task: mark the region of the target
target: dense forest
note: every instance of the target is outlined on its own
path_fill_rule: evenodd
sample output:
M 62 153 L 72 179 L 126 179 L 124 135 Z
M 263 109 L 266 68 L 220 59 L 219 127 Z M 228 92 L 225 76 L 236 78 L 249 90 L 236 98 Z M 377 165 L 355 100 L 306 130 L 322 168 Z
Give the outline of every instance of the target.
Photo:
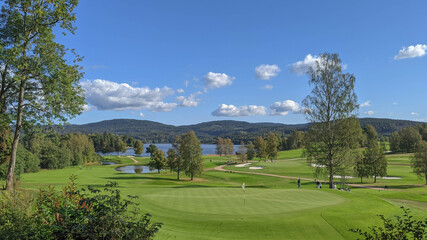
M 156 122 L 144 120 L 122 119 L 116 119 L 80 125 L 68 125 L 59 131 L 67 133 L 80 132 L 87 134 L 102 133 L 106 132 L 118 135 L 125 135 L 139 139 L 145 143 L 172 143 L 178 135 L 191 131 L 195 132 L 202 143 L 208 143 L 215 144 L 218 137 L 227 138 L 231 139 L 234 144 L 238 144 L 242 141 L 254 141 L 257 136 L 267 136 L 268 132 L 273 132 L 283 137 L 289 135 L 295 131 L 305 131 L 309 129 L 310 124 L 296 124 L 292 125 L 288 124 L 272 123 L 251 123 L 240 121 L 230 121 L 232 120 L 206 122 L 192 125 L 178 126 L 168 125 Z M 369 124 L 375 127 L 380 137 L 384 136 L 388 137 L 394 132 L 407 127 L 419 125 L 423 123 L 414 121 L 371 118 L 360 118 L 360 123 L 362 128 Z

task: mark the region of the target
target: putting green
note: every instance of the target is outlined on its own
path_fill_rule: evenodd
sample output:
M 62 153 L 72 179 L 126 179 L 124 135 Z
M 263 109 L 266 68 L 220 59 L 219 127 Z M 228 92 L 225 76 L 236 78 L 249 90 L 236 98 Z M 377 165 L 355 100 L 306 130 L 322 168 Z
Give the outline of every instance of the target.
M 315 190 L 289 189 L 267 189 L 247 188 L 245 195 L 241 188 L 179 188 L 177 189 L 169 189 L 165 191 L 155 192 L 143 195 L 143 198 L 147 204 L 166 210 L 177 211 L 191 213 L 211 214 L 232 215 L 261 215 L 282 213 L 338 204 L 346 200 L 341 197 L 327 192 Z

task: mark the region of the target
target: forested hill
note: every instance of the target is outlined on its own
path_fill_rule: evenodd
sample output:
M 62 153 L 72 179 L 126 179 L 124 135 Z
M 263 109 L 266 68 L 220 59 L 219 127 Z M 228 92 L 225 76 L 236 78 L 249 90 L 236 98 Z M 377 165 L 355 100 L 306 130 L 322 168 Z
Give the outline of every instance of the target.
M 240 121 L 232 121 L 230 120 L 206 122 L 192 125 L 178 126 L 168 125 L 156 122 L 144 120 L 122 119 L 116 119 L 80 125 L 66 125 L 62 131 L 66 132 L 99 133 L 107 132 L 119 135 L 128 135 L 140 139 L 146 143 L 166 143 L 173 142 L 176 136 L 191 130 L 195 131 L 199 139 L 204 143 L 214 143 L 217 137 L 230 138 L 233 142 L 238 143 L 242 140 L 253 140 L 256 136 L 265 135 L 270 131 L 280 134 L 284 136 L 295 131 L 304 131 L 308 130 L 309 124 L 298 124 L 262 123 L 251 123 Z M 413 126 L 424 123 L 405 120 L 380 119 L 376 118 L 361 118 L 360 122 L 363 128 L 367 124 L 373 125 L 380 136 L 389 136 L 393 132 L 409 126 Z

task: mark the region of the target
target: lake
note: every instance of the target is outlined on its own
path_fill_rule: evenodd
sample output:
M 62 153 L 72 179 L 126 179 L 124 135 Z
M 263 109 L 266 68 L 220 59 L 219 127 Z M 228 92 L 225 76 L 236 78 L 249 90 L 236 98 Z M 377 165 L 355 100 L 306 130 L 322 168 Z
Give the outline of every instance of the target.
M 214 144 L 201 144 L 202 150 L 203 148 L 202 154 L 205 155 L 211 155 L 216 154 L 216 145 Z M 119 153 L 115 152 L 103 154 L 99 153 L 102 156 L 108 156 L 127 155 L 135 155 L 134 150 L 133 148 L 128 148 L 125 153 Z M 159 150 L 164 150 L 162 151 L 166 154 L 167 150 L 171 148 L 172 148 L 172 144 L 168 143 L 164 144 L 155 144 Z M 147 153 L 146 152 L 146 148 L 151 144 L 144 144 L 144 151 L 142 155 L 136 155 L 139 156 L 148 157 L 151 156 Z M 234 145 L 236 151 L 240 150 L 239 149 L 240 145 Z

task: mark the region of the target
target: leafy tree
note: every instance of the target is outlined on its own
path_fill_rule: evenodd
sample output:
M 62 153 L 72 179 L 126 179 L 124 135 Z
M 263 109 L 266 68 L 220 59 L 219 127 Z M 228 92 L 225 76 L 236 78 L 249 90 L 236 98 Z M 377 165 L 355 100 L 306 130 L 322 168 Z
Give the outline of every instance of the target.
M 225 155 L 226 150 L 225 149 L 225 143 L 223 138 L 219 137 L 218 137 L 216 145 L 216 151 L 218 155 L 221 155 L 219 156 Z
M 2 110 L 7 110 L 14 125 L 14 131 L 11 154 L 6 186 L 7 190 L 13 190 L 17 148 L 22 127 L 27 128 L 26 132 L 37 123 L 46 124 L 61 123 L 83 111 L 84 95 L 79 83 L 82 76 L 80 68 L 76 63 L 81 60 L 77 55 L 73 60 L 65 56 L 70 52 L 63 45 L 55 42 L 54 27 L 73 33 L 75 29 L 73 25 L 76 18 L 73 11 L 77 4 L 78 0 L 38 1 L 23 1 L 11 0 L 4 3 L 1 10 L 0 37 L 1 44 L 0 53 L 0 61 L 4 66 L 3 72 L 13 72 L 6 80 L 14 92 L 6 102 L 7 106 L 3 106 Z M 1 100 L 6 96 L 0 96 Z
M 134 145 L 134 149 L 135 155 L 141 155 L 143 152 L 143 144 L 141 140 L 136 140 Z
M 186 175 L 190 177 L 192 181 L 195 176 L 200 175 L 203 171 L 204 166 L 202 159 L 202 149 L 199 141 L 193 131 L 182 134 L 178 139 L 178 151 L 179 155 L 183 162 L 183 169 Z
M 332 54 L 326 53 L 321 55 L 317 61 L 315 67 L 310 67 L 308 74 L 310 78 L 309 82 L 313 87 L 311 94 L 306 97 L 303 101 L 303 105 L 306 117 L 312 124 L 307 135 L 305 147 L 308 161 L 316 163 L 318 165 L 325 165 L 327 173 L 329 177 L 329 188 L 333 188 L 333 176 L 338 173 L 343 173 L 349 169 L 352 169 L 354 159 L 357 154 L 357 150 L 361 136 L 361 130 L 359 122 L 355 117 L 358 107 L 356 94 L 354 90 L 355 77 L 351 74 L 346 74 L 342 73 L 342 68 L 341 61 L 337 54 Z M 317 168 L 316 173 L 324 170 Z
M 390 150 L 393 152 L 399 152 L 400 150 L 400 136 L 398 132 L 396 131 L 394 132 L 393 132 L 390 138 Z
M 300 131 L 293 131 L 291 135 L 289 137 L 285 138 L 284 143 L 286 145 L 284 148 L 284 150 L 294 149 L 298 149 L 302 147 L 303 147 L 304 136 L 304 132 Z
M 166 164 L 166 161 L 163 150 L 157 150 L 152 154 L 151 159 L 151 161 L 147 165 L 153 168 L 158 170 L 158 173 L 160 173 L 160 170 L 164 168 Z
M 410 210 L 402 206 L 401 208 L 404 212 L 403 216 L 395 216 L 396 220 L 397 221 L 393 221 L 393 219 L 387 218 L 383 215 L 379 215 L 379 216 L 383 223 L 383 227 L 373 226 L 369 228 L 370 232 L 365 231 L 365 232 L 360 229 L 350 229 L 349 231 L 356 233 L 363 237 L 367 240 L 402 240 L 411 239 L 422 240 L 427 238 L 427 219 L 422 220 L 418 220 L 414 219 L 412 215 L 410 215 Z
M 234 146 L 232 140 L 228 138 L 226 139 L 218 139 L 218 141 L 221 145 L 220 147 L 220 151 L 225 155 L 233 155 L 234 153 Z
M 421 136 L 417 130 L 412 127 L 408 127 L 403 129 L 399 132 L 400 138 L 399 147 L 401 151 L 408 152 L 413 152 L 416 150 L 417 146 L 421 140 Z
M 154 153 L 158 150 L 157 146 L 153 144 L 150 144 L 149 147 L 146 148 L 146 153 L 149 153 L 150 155 L 150 157 L 152 157 Z
M 267 146 L 265 140 L 260 136 L 258 136 L 255 140 L 256 157 L 260 158 L 261 159 L 266 159 L 267 157 Z
M 115 140 L 115 149 L 114 147 L 115 152 L 122 153 L 126 152 L 126 144 L 122 139 L 121 137 L 117 137 Z
M 376 182 L 377 176 L 386 176 L 387 172 L 387 162 L 385 158 L 384 148 L 378 144 L 378 136 L 376 130 L 373 126 L 369 124 L 365 126 L 364 131 L 366 142 L 367 147 L 363 153 L 363 157 L 358 160 L 356 164 L 356 171 L 357 175 L 361 178 L 361 182 L 363 182 L 363 177 L 369 177 L 374 176 L 374 182 Z
M 266 146 L 267 158 L 270 160 L 272 160 L 276 158 L 278 154 L 278 149 L 277 149 L 279 145 L 277 137 L 274 133 L 270 132 L 269 133 L 266 140 Z
M 252 160 L 256 155 L 255 147 L 253 143 L 251 142 L 253 141 L 250 141 L 247 146 L 247 158 L 248 160 Z
M 239 154 L 239 158 L 241 162 L 243 162 L 247 160 L 247 148 L 242 140 L 240 144 Z
M 411 166 L 413 169 L 414 173 L 415 173 L 420 177 L 424 177 L 426 181 L 426 186 L 427 184 L 427 142 L 425 141 L 421 141 L 418 146 L 418 147 L 411 160 Z

